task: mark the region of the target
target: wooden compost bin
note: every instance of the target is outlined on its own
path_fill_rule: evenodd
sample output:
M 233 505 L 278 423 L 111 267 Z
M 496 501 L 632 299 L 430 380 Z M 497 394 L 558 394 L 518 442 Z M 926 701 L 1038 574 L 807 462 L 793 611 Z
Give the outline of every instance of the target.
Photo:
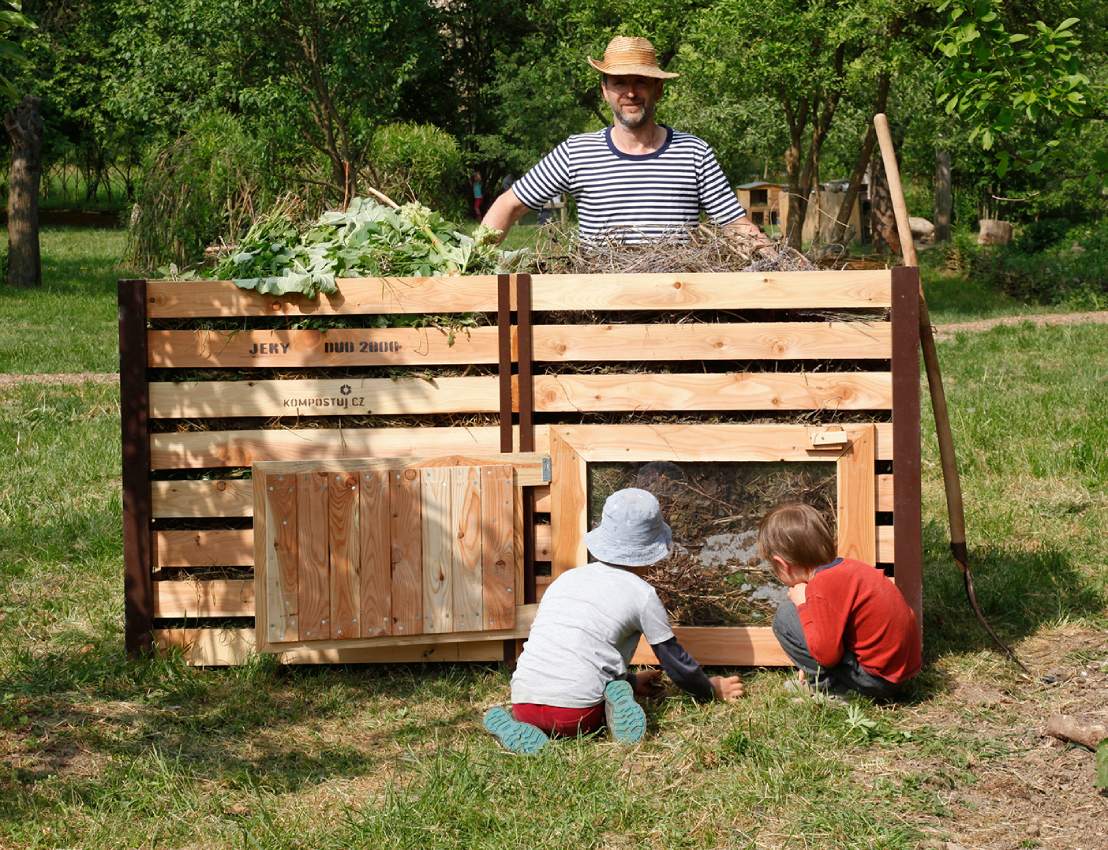
M 127 648 L 132 655 L 173 648 L 197 665 L 236 664 L 255 652 L 272 652 L 288 663 L 512 660 L 518 652 L 543 589 L 554 577 L 587 561 L 588 471 L 593 463 L 816 461 L 835 464 L 840 551 L 884 567 L 920 615 L 921 575 L 918 270 L 790 273 L 486 276 L 339 281 L 339 294 L 312 299 L 258 295 L 227 282 L 123 280 L 119 283 Z M 676 635 L 702 664 L 745 666 L 787 664 L 768 627 L 678 626 Z M 435 317 L 435 326 L 379 328 L 379 316 Z M 478 327 L 456 326 L 475 313 Z M 644 644 L 635 660 L 654 660 Z

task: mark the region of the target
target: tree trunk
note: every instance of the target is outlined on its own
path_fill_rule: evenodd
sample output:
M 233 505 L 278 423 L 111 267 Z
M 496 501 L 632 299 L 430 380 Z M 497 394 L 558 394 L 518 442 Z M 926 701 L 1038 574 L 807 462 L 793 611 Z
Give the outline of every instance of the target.
M 876 131 L 871 120 L 867 128 L 860 153 L 857 158 L 847 191 L 837 217 L 829 242 L 834 245 L 844 245 L 847 241 L 847 231 L 852 210 L 856 202 L 860 191 L 862 179 L 868 169 L 877 138 Z M 879 78 L 878 90 L 874 107 L 874 114 L 885 113 L 890 84 L 890 74 L 882 73 Z M 861 241 L 862 234 L 854 234 Z
M 38 220 L 39 191 L 42 171 L 43 123 L 40 113 L 41 99 L 32 95 L 26 95 L 18 107 L 7 112 L 4 118 L 5 129 L 12 141 L 12 159 L 8 207 L 8 229 L 9 239 L 7 281 L 13 286 L 32 287 L 41 285 L 41 267 Z
M 952 206 L 951 183 L 951 166 L 950 155 L 945 152 L 937 152 L 936 157 L 936 189 L 934 242 L 938 243 L 951 241 L 951 212 Z
M 891 194 L 884 167 L 879 157 L 872 161 L 871 180 L 871 228 L 874 247 L 877 252 L 884 253 L 901 254 L 901 245 L 897 229 Z

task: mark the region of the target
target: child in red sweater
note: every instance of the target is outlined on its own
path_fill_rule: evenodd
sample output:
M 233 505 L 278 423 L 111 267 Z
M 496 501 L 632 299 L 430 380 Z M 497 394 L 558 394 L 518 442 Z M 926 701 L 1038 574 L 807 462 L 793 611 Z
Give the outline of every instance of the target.
M 758 550 L 762 559 L 772 564 L 779 580 L 789 586 L 788 599 L 780 605 L 772 624 L 776 638 L 812 689 L 839 695 L 855 692 L 884 700 L 895 696 L 906 681 L 918 673 L 921 666 L 921 640 L 916 616 L 894 584 L 879 569 L 856 560 L 837 558 L 834 539 L 826 521 L 817 510 L 801 502 L 778 504 L 766 514 L 759 527 Z

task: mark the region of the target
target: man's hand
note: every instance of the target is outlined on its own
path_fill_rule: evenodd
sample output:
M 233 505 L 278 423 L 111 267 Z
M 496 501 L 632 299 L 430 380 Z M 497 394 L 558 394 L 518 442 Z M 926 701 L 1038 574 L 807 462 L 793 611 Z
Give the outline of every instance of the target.
M 635 673 L 635 678 L 634 691 L 637 695 L 646 696 L 657 696 L 665 691 L 665 687 L 661 682 L 662 671 L 658 669 L 649 668 Z
M 738 676 L 723 677 L 717 676 L 712 676 L 710 680 L 716 700 L 727 702 L 735 702 L 745 695 L 745 690 L 743 685 Z
M 789 599 L 798 607 L 806 602 L 806 588 L 807 582 L 801 582 L 790 587 L 787 594 Z

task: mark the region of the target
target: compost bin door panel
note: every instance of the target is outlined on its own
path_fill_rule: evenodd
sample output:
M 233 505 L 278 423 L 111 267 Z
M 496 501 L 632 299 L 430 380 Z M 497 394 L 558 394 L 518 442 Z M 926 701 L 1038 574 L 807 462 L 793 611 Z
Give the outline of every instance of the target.
M 266 593 L 267 641 L 275 644 L 502 630 L 514 628 L 516 600 L 515 485 L 512 465 L 489 465 L 383 469 L 303 470 L 265 475 L 264 561 L 257 566 Z

